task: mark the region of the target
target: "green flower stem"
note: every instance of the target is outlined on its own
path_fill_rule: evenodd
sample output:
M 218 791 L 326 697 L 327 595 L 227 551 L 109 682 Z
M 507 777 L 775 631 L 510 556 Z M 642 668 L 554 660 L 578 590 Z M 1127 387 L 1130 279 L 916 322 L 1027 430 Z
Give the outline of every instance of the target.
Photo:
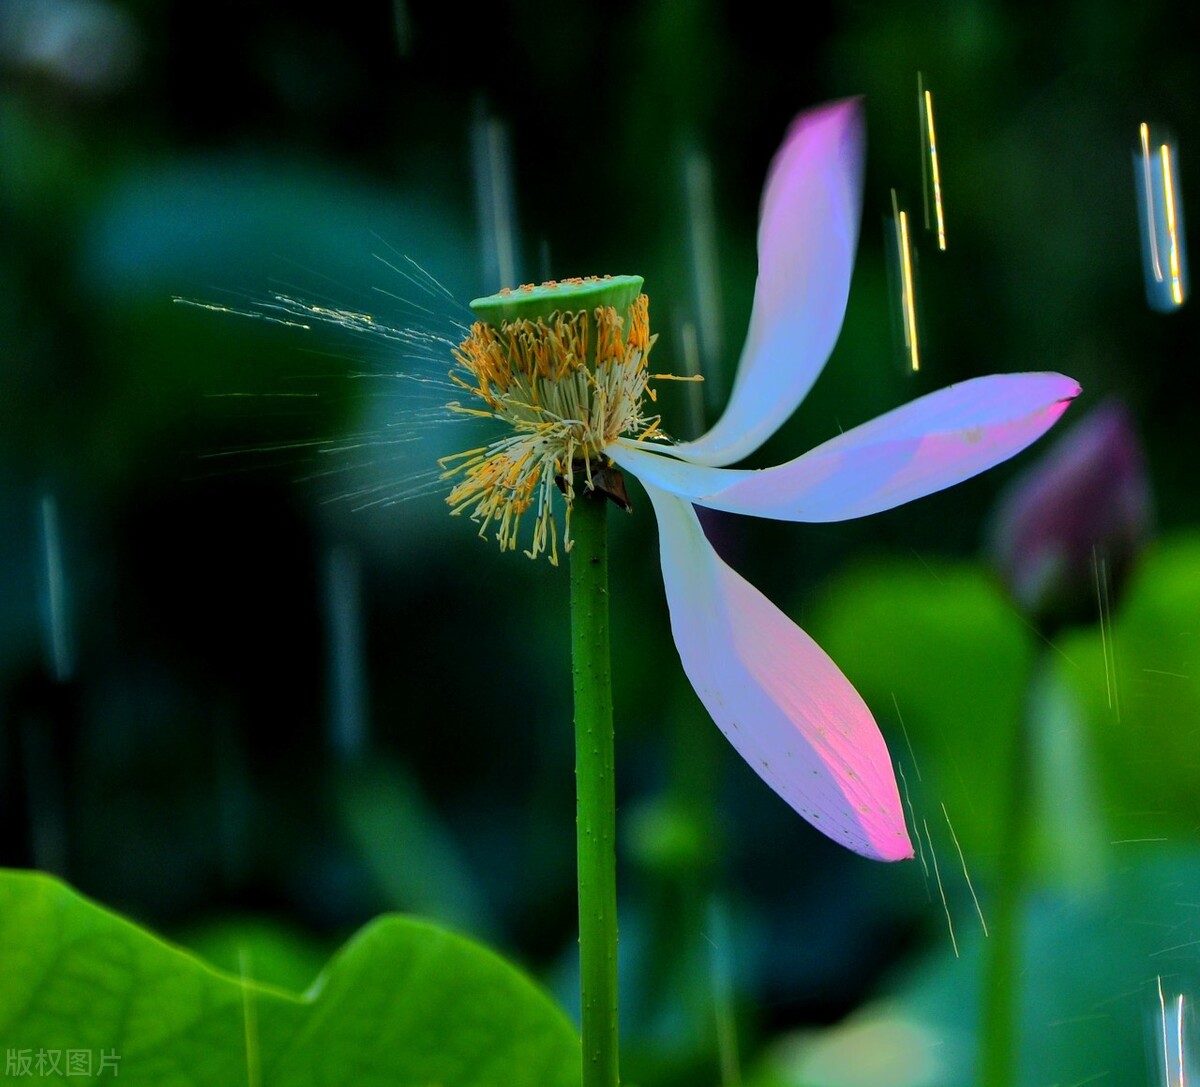
M 575 709 L 579 934 L 581 975 L 582 1087 L 615 1087 L 619 1084 L 618 1035 L 614 734 L 612 704 L 607 574 L 606 497 L 596 492 L 581 492 L 572 509 L 570 567 L 573 681 Z
M 998 862 L 996 895 L 991 915 L 990 937 L 985 946 L 984 985 L 980 1025 L 980 1087 L 1013 1087 L 1018 1081 L 1020 1042 L 1018 1027 L 1022 965 L 1023 910 L 1029 846 L 1029 816 L 1034 773 L 1033 715 L 1039 704 L 1034 696 L 1039 687 L 1037 672 L 1044 662 L 1035 660 L 1026 706 L 1017 723 L 1010 756 L 1004 825 L 1006 841 Z

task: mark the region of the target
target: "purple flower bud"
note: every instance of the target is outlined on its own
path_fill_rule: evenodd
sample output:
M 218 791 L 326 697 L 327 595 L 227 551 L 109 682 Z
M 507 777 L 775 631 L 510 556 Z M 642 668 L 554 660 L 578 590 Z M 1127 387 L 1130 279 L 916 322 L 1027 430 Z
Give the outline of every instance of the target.
M 1047 626 L 1097 617 L 1097 575 L 1106 576 L 1109 602 L 1115 602 L 1150 529 L 1151 501 L 1142 448 L 1125 408 L 1111 401 L 1087 416 L 1000 497 L 993 520 L 989 551 L 1017 605 Z

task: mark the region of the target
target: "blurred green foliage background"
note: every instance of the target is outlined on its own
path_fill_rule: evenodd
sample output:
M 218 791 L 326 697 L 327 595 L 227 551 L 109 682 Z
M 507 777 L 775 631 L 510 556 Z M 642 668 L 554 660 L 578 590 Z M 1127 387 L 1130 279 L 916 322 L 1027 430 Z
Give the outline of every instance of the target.
M 862 237 L 845 332 L 813 395 L 753 463 L 774 463 L 919 394 L 982 373 L 1056 368 L 1085 387 L 1062 432 L 1109 398 L 1125 403 L 1144 441 L 1158 532 L 1110 603 L 1048 635 L 1008 600 L 983 551 L 996 496 L 1062 435 L 987 476 L 868 521 L 812 526 L 706 521 L 721 552 L 823 643 L 874 709 L 912 793 L 915 827 L 936 850 L 942 887 L 920 863 L 880 867 L 837 851 L 766 790 L 719 738 L 683 677 L 669 636 L 648 503 L 612 523 L 627 1077 L 638 1084 L 951 1084 L 969 1074 L 982 931 L 950 825 L 986 917 L 1007 829 L 1004 771 L 1016 720 L 1033 706 L 1041 734 L 1029 803 L 1039 845 L 1024 1015 L 1026 1082 L 1159 1082 L 1146 1049 L 1157 984 L 1194 994 L 1200 882 L 1200 537 L 1196 536 L 1195 307 L 1158 315 L 1143 300 L 1131 157 L 1141 120 L 1177 133 L 1184 206 L 1193 198 L 1200 67 L 1172 4 L 843 3 L 814 8 L 799 38 L 756 5 L 665 2 L 471 7 L 420 0 L 319 5 L 0 0 L 0 862 L 59 872 L 80 889 L 230 966 L 248 943 L 269 979 L 302 988 L 345 934 L 386 909 L 425 913 L 480 936 L 524 963 L 570 1004 L 574 947 L 573 808 L 565 571 L 504 554 L 445 513 L 435 459 L 468 445 L 435 387 L 398 376 L 442 376 L 446 349 L 313 321 L 310 330 L 177 304 L 176 297 L 269 315 L 273 292 L 445 336 L 497 282 L 631 271 L 646 276 L 659 369 L 683 372 L 694 339 L 707 383 L 662 390 L 667 429 L 685 437 L 716 417 L 732 377 L 753 292 L 756 203 L 770 157 L 795 113 L 833 97 L 864 94 L 869 137 Z M 886 253 L 892 190 L 919 219 L 922 196 L 917 71 L 934 94 L 949 249 L 917 237 L 924 367 L 912 376 L 897 352 Z

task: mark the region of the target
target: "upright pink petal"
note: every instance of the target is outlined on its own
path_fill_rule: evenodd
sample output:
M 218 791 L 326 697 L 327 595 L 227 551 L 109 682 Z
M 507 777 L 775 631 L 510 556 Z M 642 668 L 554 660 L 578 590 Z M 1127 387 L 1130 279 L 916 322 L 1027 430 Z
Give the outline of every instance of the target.
M 648 486 L 658 519 L 663 572 L 674 637 L 686 674 L 717 725 L 755 772 L 800 814 L 835 841 L 871 859 L 898 860 L 913 856 L 891 762 L 884 740 L 861 697 L 824 652 L 761 593 L 728 567 L 709 546 L 690 503 Z
M 1081 391 L 1075 380 L 1053 373 L 986 376 L 974 379 L 929 394 L 837 436 L 792 461 L 770 469 L 741 473 L 727 488 L 693 499 L 710 508 L 783 520 L 817 522 L 844 520 L 883 511 L 954 485 L 1012 457 L 1046 432 Z
M 723 466 L 751 454 L 792 414 L 823 368 L 840 332 L 847 302 L 860 221 L 864 129 L 859 101 L 845 100 L 802 114 L 793 124 L 772 165 L 763 194 L 758 239 L 759 272 L 749 330 L 729 404 L 715 427 L 698 440 L 679 447 L 680 457 L 699 463 Z

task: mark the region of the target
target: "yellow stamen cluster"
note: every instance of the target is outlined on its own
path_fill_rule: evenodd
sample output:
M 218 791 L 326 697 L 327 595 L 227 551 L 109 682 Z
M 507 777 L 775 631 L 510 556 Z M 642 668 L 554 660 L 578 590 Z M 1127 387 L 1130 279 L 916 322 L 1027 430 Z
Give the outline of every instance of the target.
M 455 413 L 498 418 L 510 431 L 489 445 L 443 459 L 444 477 L 462 475 L 447 499 L 455 515 L 467 510 L 485 537 L 493 524 L 502 550 L 515 550 L 521 516 L 534 509 L 533 540 L 526 553 L 531 559 L 546 551 L 551 562 L 557 564 L 559 548 L 551 501 L 556 485 L 565 496 L 564 549 L 570 550 L 570 516 L 576 472 L 582 471 L 587 489 L 593 489 L 593 469 L 604 465 L 603 449 L 622 435 L 646 438 L 656 433 L 659 418 L 642 414 L 643 398 L 649 394 L 647 360 L 654 339 L 649 332 L 647 296 L 641 293 L 631 305 L 626 318 L 610 305 L 572 312 L 555 312 L 544 318 L 503 321 L 500 326 L 478 321 L 454 353 L 456 364 L 449 377 L 479 402 L 475 407 L 456 402 L 447 405 Z

